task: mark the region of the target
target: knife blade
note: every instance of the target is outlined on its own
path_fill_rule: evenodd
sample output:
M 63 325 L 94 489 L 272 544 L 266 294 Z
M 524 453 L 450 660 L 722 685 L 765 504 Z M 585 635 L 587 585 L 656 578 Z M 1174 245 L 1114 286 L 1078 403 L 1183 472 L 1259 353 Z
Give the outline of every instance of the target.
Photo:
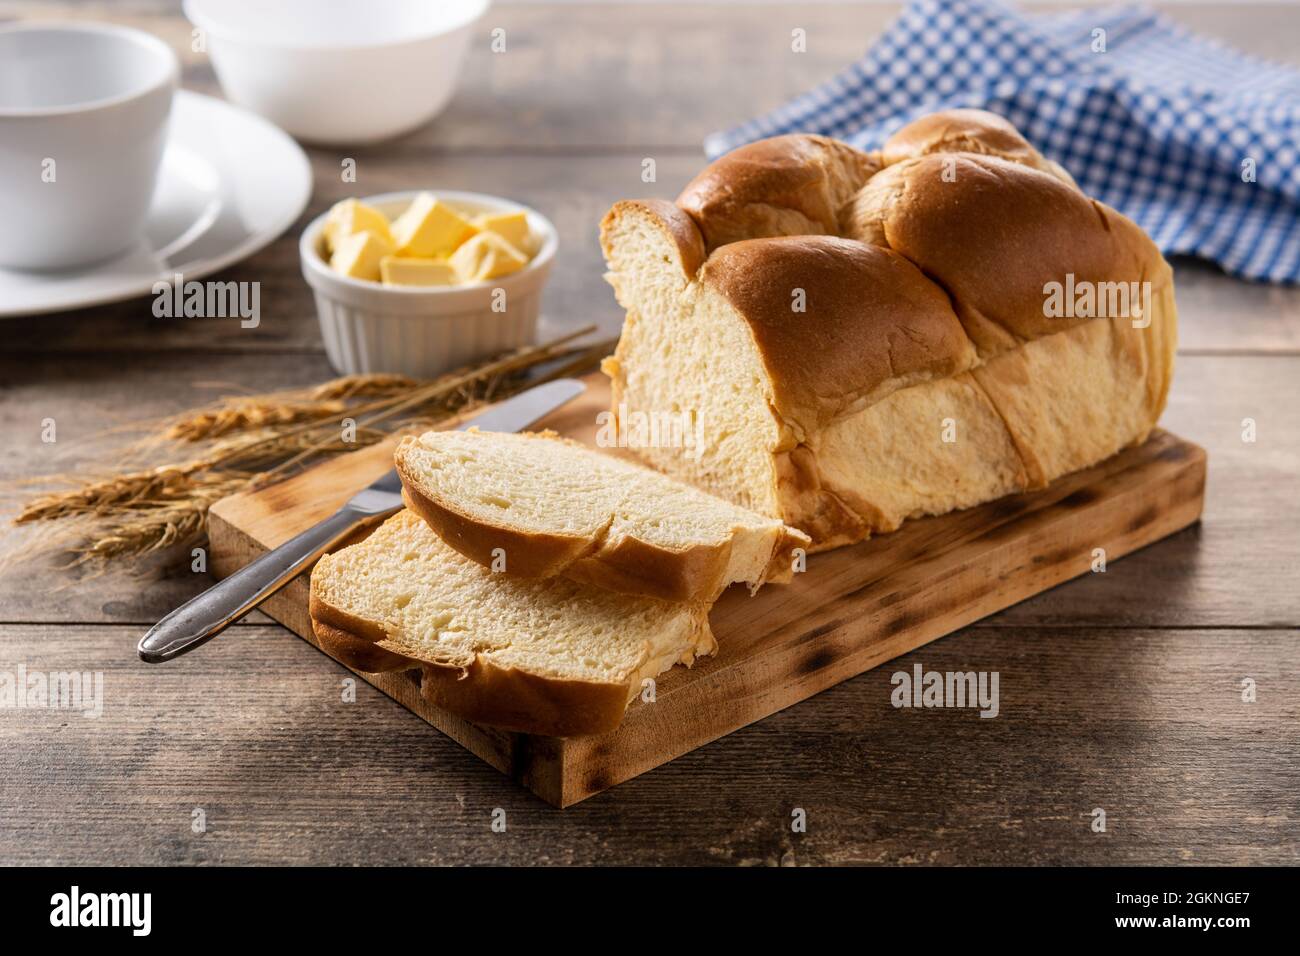
M 162 663 L 199 647 L 247 614 L 311 565 L 334 545 L 360 525 L 377 523 L 403 507 L 400 480 L 394 468 L 354 495 L 339 511 L 254 561 L 164 617 L 138 642 L 139 657 L 147 663 Z M 533 387 L 501 402 L 461 423 L 459 430 L 475 427 L 485 431 L 520 431 L 584 392 L 585 384 L 573 379 L 559 379 Z

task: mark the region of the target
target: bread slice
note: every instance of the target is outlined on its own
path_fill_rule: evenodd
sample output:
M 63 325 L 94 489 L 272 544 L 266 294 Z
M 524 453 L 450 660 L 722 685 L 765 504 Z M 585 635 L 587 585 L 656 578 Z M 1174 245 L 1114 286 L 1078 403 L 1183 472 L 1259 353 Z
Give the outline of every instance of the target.
M 321 558 L 311 576 L 310 611 L 320 646 L 350 666 L 371 672 L 421 667 L 423 696 L 435 705 L 473 721 L 515 731 L 556 736 L 595 734 L 613 730 L 645 680 L 715 649 L 705 604 L 628 597 L 566 579 L 536 580 L 492 572 L 448 547 L 417 514 L 402 510 L 363 541 Z
M 560 575 L 622 593 L 678 601 L 713 601 L 732 582 L 745 582 L 755 589 L 765 582 L 790 580 L 796 548 L 808 548 L 809 538 L 772 518 L 762 516 L 630 461 L 621 460 L 552 434 L 434 431 L 402 441 L 394 457 L 410 505 L 456 550 L 485 566 L 530 578 L 548 578 Z

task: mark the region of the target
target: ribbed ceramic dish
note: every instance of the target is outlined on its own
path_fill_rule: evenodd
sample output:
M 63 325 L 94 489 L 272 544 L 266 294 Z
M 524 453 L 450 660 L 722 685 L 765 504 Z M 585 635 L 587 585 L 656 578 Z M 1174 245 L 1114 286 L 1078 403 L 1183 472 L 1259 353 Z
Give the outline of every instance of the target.
M 483 194 L 442 190 L 428 190 L 463 214 L 523 211 L 527 216 L 537 251 L 527 266 L 513 274 L 471 285 L 447 287 L 387 287 L 379 283 L 345 277 L 331 270 L 325 257 L 323 227 L 327 212 L 312 221 L 301 236 L 300 249 L 303 276 L 313 289 L 324 343 L 331 365 L 342 374 L 396 373 L 426 379 L 535 341 L 543 289 L 559 243 L 553 223 L 533 209 L 511 201 Z M 360 198 L 392 219 L 399 215 L 419 191 L 409 191 Z

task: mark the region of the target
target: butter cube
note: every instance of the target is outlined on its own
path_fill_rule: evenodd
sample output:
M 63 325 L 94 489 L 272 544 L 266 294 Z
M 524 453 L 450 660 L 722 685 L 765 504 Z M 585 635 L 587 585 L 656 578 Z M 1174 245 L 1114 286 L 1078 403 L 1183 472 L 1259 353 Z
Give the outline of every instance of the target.
M 448 260 L 462 283 L 478 282 L 503 276 L 519 270 L 529 262 L 525 255 L 496 233 L 484 231 L 478 234 L 461 245 Z
M 363 231 L 340 238 L 330 259 L 330 267 L 345 276 L 372 281 L 380 281 L 380 263 L 383 258 L 392 254 L 393 250 L 391 243 L 369 231 Z
M 428 193 L 420 193 L 405 211 L 393 222 L 391 229 L 396 243 L 396 255 L 429 258 L 448 255 L 479 230 L 476 226 Z
M 483 214 L 474 220 L 480 230 L 493 232 L 499 235 L 517 249 L 530 254 L 532 245 L 529 226 L 526 214 L 522 212 Z
M 328 248 L 332 250 L 342 238 L 364 231 L 371 231 L 390 245 L 394 245 L 388 221 L 384 214 L 353 199 L 347 199 L 335 204 L 331 209 L 323 226 L 323 232 Z
M 426 286 L 443 286 L 455 284 L 457 278 L 455 270 L 444 260 L 431 258 L 401 257 L 390 255 L 384 257 L 380 263 L 380 271 L 383 283 L 387 285 Z

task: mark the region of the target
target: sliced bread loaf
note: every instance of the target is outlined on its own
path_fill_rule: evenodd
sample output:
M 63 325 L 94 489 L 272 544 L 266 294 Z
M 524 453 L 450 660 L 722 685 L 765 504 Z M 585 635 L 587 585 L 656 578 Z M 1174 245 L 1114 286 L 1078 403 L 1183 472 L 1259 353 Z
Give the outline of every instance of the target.
M 310 611 L 320 646 L 348 665 L 371 673 L 419 666 L 423 670 L 422 693 L 431 703 L 470 720 L 511 730 L 554 736 L 569 736 L 608 732 L 618 725 L 629 701 L 640 692 L 643 680 L 715 649 L 706 605 L 627 597 L 567 579 L 535 580 L 489 571 L 446 545 L 418 515 L 402 510 L 363 541 L 321 558 L 311 576 Z
M 601 227 L 610 280 L 628 315 L 614 356 L 603 365 L 612 382 L 611 407 L 621 421 L 661 408 L 686 411 L 704 426 L 699 457 L 645 445 L 635 453 L 653 467 L 808 533 L 821 550 L 897 529 L 905 519 L 968 507 L 1045 485 L 1147 439 L 1166 403 L 1176 351 L 1176 311 L 1171 270 L 1155 244 L 1132 221 L 1084 194 L 1064 170 L 1037 152 L 1004 118 L 977 110 L 950 110 L 908 124 L 871 155 L 819 137 L 793 133 L 737 148 L 706 168 L 675 201 L 631 200 L 614 205 Z
M 633 462 L 621 460 L 552 434 L 435 431 L 403 440 L 394 457 L 410 505 L 456 550 L 485 566 L 530 578 L 567 577 L 617 592 L 676 601 L 713 601 L 730 583 L 745 582 L 755 589 L 764 582 L 790 580 L 795 548 L 808 548 L 808 537 L 773 518 L 764 517 Z

